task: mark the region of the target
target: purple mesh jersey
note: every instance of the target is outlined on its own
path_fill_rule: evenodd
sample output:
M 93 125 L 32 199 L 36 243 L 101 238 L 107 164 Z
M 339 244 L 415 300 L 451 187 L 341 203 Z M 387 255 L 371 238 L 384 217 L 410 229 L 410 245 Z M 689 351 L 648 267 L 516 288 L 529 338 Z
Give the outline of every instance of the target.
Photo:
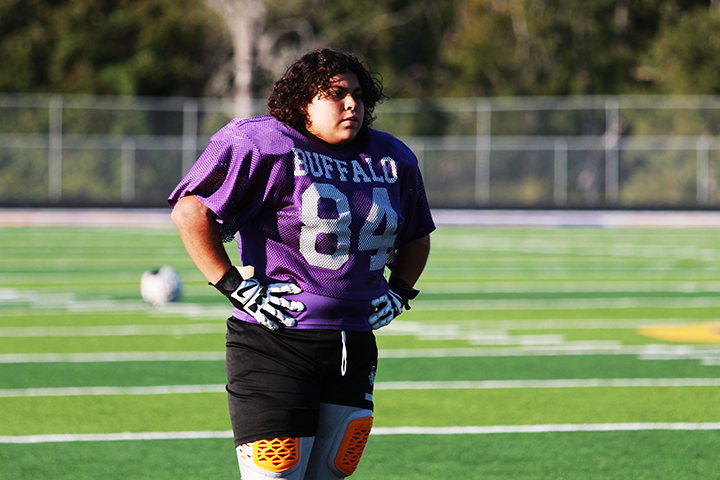
M 273 117 L 265 116 L 245 120 L 235 119 L 211 138 L 208 147 L 169 197 L 171 206 L 185 195 L 194 195 L 219 218 L 221 232 L 227 239 L 237 232 L 241 264 L 254 266 L 256 276 L 261 283 L 291 282 L 303 289 L 303 293 L 287 297 L 304 303 L 308 308 L 297 316 L 297 328 L 360 331 L 372 329 L 366 321 L 372 312 L 370 301 L 388 291 L 383 268 L 393 266 L 395 250 L 401 245 L 430 233 L 434 227 L 416 158 L 404 144 L 391 135 L 371 129 L 368 139 L 357 139 L 344 148 L 335 150 L 317 144 Z M 237 318 L 254 323 L 254 319 L 236 308 L 233 313 Z

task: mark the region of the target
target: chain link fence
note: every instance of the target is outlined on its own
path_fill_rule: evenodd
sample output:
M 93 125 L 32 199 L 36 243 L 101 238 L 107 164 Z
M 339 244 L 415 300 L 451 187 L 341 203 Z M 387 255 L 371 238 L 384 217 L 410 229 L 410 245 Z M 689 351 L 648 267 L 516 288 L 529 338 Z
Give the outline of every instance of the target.
M 376 127 L 400 137 L 414 150 L 419 159 L 431 205 L 436 208 L 642 208 L 711 209 L 720 205 L 720 193 L 717 188 L 720 173 L 720 97 L 644 96 L 586 97 L 532 97 L 425 100 L 390 100 L 378 107 Z M 186 98 L 143 98 L 0 94 L 0 206 L 165 207 L 167 195 L 202 152 L 210 136 L 241 111 L 266 112 L 264 100 L 241 105 L 229 100 Z

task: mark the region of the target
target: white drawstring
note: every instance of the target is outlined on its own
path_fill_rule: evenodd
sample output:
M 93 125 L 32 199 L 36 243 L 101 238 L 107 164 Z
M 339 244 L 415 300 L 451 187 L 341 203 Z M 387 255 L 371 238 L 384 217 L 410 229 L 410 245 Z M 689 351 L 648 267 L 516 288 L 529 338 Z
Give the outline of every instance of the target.
M 342 353 L 341 368 L 341 372 L 342 376 L 345 376 L 347 369 L 347 356 L 346 337 L 346 333 L 343 331 L 341 331 L 342 343 Z

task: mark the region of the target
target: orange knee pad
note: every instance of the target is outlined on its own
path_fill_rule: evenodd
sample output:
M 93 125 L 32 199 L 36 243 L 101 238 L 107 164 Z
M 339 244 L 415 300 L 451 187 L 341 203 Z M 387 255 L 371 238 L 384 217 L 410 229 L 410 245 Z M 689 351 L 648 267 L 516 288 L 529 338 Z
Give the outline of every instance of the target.
M 317 437 L 283 437 L 256 441 L 238 446 L 237 451 L 240 469 L 243 480 L 267 480 L 272 479 L 295 480 L 311 479 L 316 480 L 341 479 L 353 474 L 357 468 L 368 441 L 373 422 L 370 410 L 359 411 L 350 407 L 332 407 L 336 415 L 330 415 L 321 435 Z
M 265 470 L 273 472 L 280 472 L 288 470 L 296 466 L 300 460 L 299 438 L 286 437 L 256 441 L 252 443 L 252 459 L 255 465 Z
M 352 475 L 356 469 L 368 440 L 373 422 L 373 416 L 357 418 L 349 422 L 335 458 L 335 466 L 339 471 L 348 476 Z
M 236 447 L 240 469 L 243 479 L 254 480 L 273 478 L 282 478 L 290 480 L 301 479 L 303 474 L 312 444 L 312 438 L 283 437 L 279 438 L 267 439 L 244 444 Z

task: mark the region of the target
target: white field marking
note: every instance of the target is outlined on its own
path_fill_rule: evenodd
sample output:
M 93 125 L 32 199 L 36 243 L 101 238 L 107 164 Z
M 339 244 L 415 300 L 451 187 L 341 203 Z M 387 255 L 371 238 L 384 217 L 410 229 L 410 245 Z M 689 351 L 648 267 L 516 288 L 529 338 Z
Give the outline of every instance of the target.
M 392 323 L 385 329 L 379 331 L 377 335 L 413 335 L 421 340 L 458 340 L 467 342 L 472 345 L 491 346 L 567 346 L 572 345 L 586 347 L 606 347 L 619 346 L 620 342 L 614 340 L 598 341 L 594 340 L 572 341 L 566 341 L 564 335 L 558 334 L 539 334 L 511 335 L 507 329 L 484 329 L 472 328 L 472 322 L 435 324 L 420 322 L 411 322 L 400 321 Z
M 411 334 L 428 330 L 447 329 L 464 329 L 515 330 L 519 329 L 526 330 L 583 330 L 606 329 L 636 329 L 649 324 L 656 325 L 668 324 L 673 325 L 688 323 L 688 318 L 664 318 L 584 319 L 538 319 L 516 320 L 467 320 L 457 321 L 453 323 L 441 321 L 436 323 L 402 320 L 395 320 L 386 327 L 376 331 L 376 335 L 387 334 L 400 335 Z M 692 322 L 699 322 L 696 318 Z
M 690 355 L 710 355 L 710 353 L 697 353 L 691 352 L 679 353 L 668 351 L 645 350 L 644 347 L 596 346 L 573 345 L 571 346 L 494 348 L 430 349 L 384 349 L 379 351 L 379 358 L 432 358 L 457 357 L 549 356 L 570 355 L 639 355 L 644 353 L 653 358 L 671 359 L 686 358 Z M 180 361 L 225 361 L 225 352 L 117 352 L 113 353 L 23 354 L 0 354 L 0 364 L 31 363 L 82 363 Z
M 635 431 L 653 431 L 657 430 L 686 431 L 720 430 L 720 422 L 705 422 L 693 423 L 689 422 L 669 423 L 637 423 L 558 424 L 514 425 L 425 427 L 412 426 L 390 427 L 373 427 L 370 435 L 437 435 L 527 433 L 557 433 Z M 136 432 L 85 434 L 55 434 L 12 436 L 0 436 L 0 444 L 24 444 L 82 442 L 160 440 L 234 438 L 231 430 L 219 431 L 150 432 Z
M 531 254 L 536 255 L 535 259 L 524 260 L 527 265 L 541 265 L 553 258 L 567 259 L 572 258 L 581 258 L 583 263 L 592 263 L 596 264 L 606 263 L 608 259 L 616 261 L 624 258 L 631 259 L 656 260 L 664 266 L 673 267 L 668 263 L 680 260 L 697 260 L 707 262 L 716 262 L 719 256 L 718 250 L 700 247 L 675 247 L 652 245 L 642 245 L 638 243 L 626 244 L 613 244 L 611 248 L 598 244 L 594 246 L 589 244 L 578 245 L 533 239 L 533 245 L 515 241 L 506 238 L 496 239 L 492 242 L 488 242 L 481 237 L 467 238 L 465 242 L 444 240 L 438 241 L 437 246 L 444 251 L 453 253 L 440 253 L 444 258 L 450 261 L 455 261 L 469 255 L 484 255 L 489 258 L 494 254 L 509 255 Z M 506 264 L 517 258 L 509 260 L 506 256 L 502 264 Z M 617 268 L 617 265 L 609 265 L 610 268 Z
M 635 329 L 648 324 L 681 324 L 687 320 L 681 319 L 628 319 L 624 320 L 536 320 L 501 321 L 469 321 L 459 324 L 415 322 L 396 320 L 387 327 L 376 332 L 380 335 L 414 335 L 436 339 L 463 339 L 475 344 L 503 345 L 550 344 L 565 343 L 561 335 L 508 335 L 507 330 L 517 329 L 532 330 L 546 330 L 569 329 L 575 330 L 596 329 Z M 125 325 L 103 326 L 68 326 L 0 327 L 0 337 L 57 337 L 130 336 L 160 335 L 177 336 L 225 333 L 225 322 L 178 325 Z
M 457 323 L 441 324 L 434 324 L 415 322 L 404 322 L 394 326 L 390 324 L 386 333 L 378 332 L 378 335 L 412 335 L 422 340 L 462 340 L 474 345 L 497 346 L 509 346 L 562 345 L 567 344 L 563 335 L 553 334 L 511 335 L 504 329 L 473 329 Z M 616 345 L 619 342 L 611 342 Z
M 536 348 L 556 348 L 582 350 L 599 353 L 610 350 L 622 348 L 620 340 L 583 340 L 567 341 L 562 334 L 510 334 L 512 329 L 535 330 L 556 330 L 611 329 L 615 328 L 632 329 L 651 323 L 650 319 L 623 320 L 606 321 L 602 320 L 533 320 L 497 321 L 468 321 L 449 323 L 432 323 L 397 320 L 377 332 L 377 336 L 414 336 L 420 340 L 455 340 L 467 342 L 471 345 L 486 346 Z M 720 345 L 703 348 L 705 352 L 711 352 L 711 356 L 720 357 Z M 656 324 L 675 324 L 687 322 L 687 319 L 662 319 Z M 476 328 L 480 325 L 487 328 Z
M 78 337 L 127 336 L 149 336 L 156 335 L 177 336 L 225 333 L 225 322 L 216 324 L 209 323 L 201 324 L 173 325 L 132 325 L 98 326 L 24 327 L 0 327 L 0 338 L 7 337 Z
M 71 293 L 43 293 L 32 291 L 4 288 L 0 290 L 0 306 L 29 306 L 30 308 L 43 310 L 52 309 L 63 309 L 76 312 L 83 311 L 132 311 L 145 310 L 149 308 L 142 300 L 136 301 L 120 301 L 100 297 L 81 300 Z
M 35 354 L 0 354 L 0 364 L 23 363 L 89 363 L 112 362 L 149 362 L 172 361 L 225 361 L 225 352 L 109 352 L 107 353 L 69 353 L 63 354 L 59 353 Z
M 17 436 L 0 436 L 0 444 L 25 444 L 65 442 L 86 442 L 109 441 L 150 440 L 200 439 L 223 438 L 233 438 L 233 432 L 229 431 L 196 431 L 174 432 L 132 432 L 97 434 L 52 434 Z
M 170 229 L 173 224 L 170 218 L 170 209 L 89 209 L 85 208 L 71 209 L 50 209 L 22 208 L 20 209 L 0 209 L 0 225 L 5 226 L 75 226 L 112 227 L 159 228 L 166 227 Z
M 586 211 L 552 210 L 492 210 L 466 210 L 432 209 L 433 220 L 439 225 L 490 226 L 527 226 L 557 227 L 564 226 L 584 227 L 629 228 L 628 232 L 642 228 L 697 228 L 705 231 L 720 226 L 720 215 L 715 211 L 689 212 L 665 211 L 618 211 L 608 210 Z
M 418 358 L 484 357 L 535 356 L 626 355 L 637 355 L 642 359 L 657 360 L 700 359 L 711 365 L 720 359 L 720 346 L 712 347 L 701 345 L 674 345 L 652 344 L 636 346 L 629 346 L 598 344 L 583 344 L 575 343 L 570 345 L 556 346 L 536 346 L 481 348 L 383 349 L 379 350 L 379 358 L 413 359 Z M 0 364 L 29 363 L 80 363 L 125 362 L 188 361 L 225 361 L 225 352 L 109 352 L 107 353 L 94 353 L 0 354 Z
M 0 338 L 7 337 L 71 337 L 169 335 L 174 336 L 225 333 L 225 326 L 224 322 L 178 325 L 125 325 L 103 326 L 68 326 L 0 327 Z M 535 330 L 566 329 L 633 329 L 650 324 L 675 324 L 682 323 L 684 319 L 630 319 L 626 320 L 597 320 L 593 321 L 581 320 L 564 320 L 476 322 L 463 322 L 462 327 L 482 324 L 485 329 L 462 330 L 462 338 L 470 340 L 487 338 L 491 341 L 501 338 L 508 340 L 518 340 L 521 336 L 509 338 L 505 330 L 512 329 L 531 329 Z M 460 334 L 460 324 L 432 324 L 421 322 L 411 322 L 398 320 L 378 332 L 378 334 L 399 335 L 413 334 L 435 338 L 455 337 Z M 559 337 L 552 341 L 537 336 L 540 343 L 558 343 Z
M 704 364 L 713 365 L 720 360 L 720 346 L 690 345 L 673 345 L 653 344 L 634 346 L 583 345 L 579 344 L 541 347 L 536 346 L 485 348 L 461 348 L 413 349 L 384 349 L 379 351 L 379 358 L 394 358 L 398 359 L 421 358 L 478 357 L 554 356 L 591 355 L 632 355 L 644 360 L 701 360 Z
M 675 292 L 690 293 L 709 292 L 720 293 L 720 282 L 714 281 L 655 281 L 651 282 L 645 281 L 568 281 L 544 280 L 542 281 L 494 282 L 488 281 L 470 282 L 466 281 L 456 282 L 423 282 L 419 285 L 423 293 L 557 293 L 594 293 L 598 292 L 609 293 L 623 292 L 642 293 Z
M 425 349 L 384 349 L 379 351 L 379 358 L 393 358 L 400 359 L 423 358 L 481 357 L 504 357 L 527 356 L 560 356 L 583 355 L 638 355 L 643 351 L 641 347 L 634 346 L 626 347 L 618 346 L 597 348 L 590 348 L 583 346 L 573 345 L 571 346 L 558 346 L 546 347 L 532 346 L 499 348 L 457 348 L 447 349 L 443 348 Z
M 457 434 L 488 434 L 511 433 L 549 433 L 572 432 L 601 432 L 624 431 L 671 430 L 688 430 L 692 431 L 705 430 L 720 430 L 720 422 L 694 423 L 687 422 L 679 423 L 610 423 L 588 424 L 555 424 L 521 425 L 475 426 L 427 427 L 374 427 L 370 434 L 379 435 L 394 435 L 407 434 L 430 435 Z
M 576 379 L 554 380 L 502 380 L 480 381 L 419 381 L 375 382 L 375 390 L 469 390 L 522 389 L 594 388 L 615 387 L 619 388 L 638 387 L 720 387 L 720 378 L 637 378 L 633 379 Z M 77 387 L 53 388 L 0 389 L 0 398 L 23 397 L 107 396 L 114 395 L 154 395 L 220 393 L 225 393 L 225 385 L 218 384 L 214 385 L 183 385 L 132 387 Z
M 218 306 L 207 306 L 182 302 L 169 304 L 159 308 L 151 307 L 141 300 L 116 300 L 103 297 L 93 297 L 79 298 L 71 293 L 42 293 L 33 291 L 10 288 L 0 288 L 0 307 L 25 307 L 36 311 L 51 312 L 55 310 L 61 310 L 78 313 L 99 312 L 128 312 L 143 311 L 152 315 L 177 316 L 183 316 L 193 318 L 226 318 L 232 313 L 230 304 Z M 7 308 L 3 308 L 6 314 L 30 313 L 13 311 Z
M 190 318 L 209 319 L 215 320 L 220 319 L 224 320 L 232 314 L 232 305 L 228 304 L 230 303 L 210 306 L 201 304 L 196 304 L 181 302 L 171 303 L 164 306 L 150 309 L 150 314 L 154 316 L 182 316 Z
M 699 234 L 720 227 L 720 213 L 711 211 L 686 212 L 668 211 L 620 211 L 608 210 L 586 211 L 554 210 L 472 210 L 432 209 L 432 216 L 437 226 L 482 226 L 505 227 L 509 226 L 558 227 L 564 226 L 587 227 L 623 228 L 625 233 L 650 228 L 685 228 L 700 229 Z M 167 208 L 137 209 L 76 209 L 10 208 L 0 210 L 0 226 L 96 226 L 169 228 L 176 234 Z
M 459 250 L 503 252 L 533 253 L 546 257 L 552 255 L 569 255 L 588 258 L 608 256 L 638 258 L 689 258 L 714 259 L 720 252 L 715 246 L 699 245 L 695 239 L 671 237 L 669 241 L 648 241 L 640 235 L 622 236 L 614 235 L 605 239 L 600 239 L 595 235 L 568 235 L 561 237 L 550 237 L 539 235 L 517 237 L 512 235 L 483 235 L 478 233 L 466 235 L 438 236 L 437 245 L 444 251 L 455 252 Z M 708 237 L 704 236 L 702 240 L 707 241 Z M 445 253 L 447 257 L 453 253 Z
M 720 297 L 710 297 L 668 298 L 649 298 L 617 297 L 574 299 L 520 299 L 480 300 L 476 299 L 466 300 L 448 300 L 418 299 L 412 302 L 412 308 L 421 311 L 500 310 L 549 310 L 603 309 L 652 308 L 713 308 L 720 307 Z
M 495 310 L 536 310 L 557 309 L 561 310 L 584 309 L 613 309 L 636 308 L 697 308 L 720 307 L 720 297 L 710 296 L 705 297 L 645 298 L 629 297 L 588 298 L 570 299 L 565 298 L 553 299 L 478 299 L 456 300 L 417 299 L 413 303 L 413 308 L 422 311 Z M 150 307 L 143 302 L 131 300 L 121 301 L 104 298 L 86 299 L 78 299 L 72 294 L 41 294 L 29 291 L 19 291 L 15 289 L 0 289 L 0 306 L 28 307 L 32 310 L 51 313 L 57 310 L 61 310 L 78 313 L 143 311 L 152 315 L 172 315 L 193 318 L 223 318 L 230 315 L 230 308 L 226 306 L 208 306 L 186 303 L 172 303 L 159 309 Z M 16 311 L 5 307 L 4 313 L 15 315 L 32 313 L 25 310 Z M 713 293 L 714 289 L 706 292 Z
M 615 387 L 625 388 L 630 387 L 711 387 L 720 386 L 720 378 L 634 378 L 630 379 L 575 379 L 553 380 L 503 380 L 481 381 L 416 381 L 378 382 L 374 385 L 376 390 L 426 390 L 449 389 L 469 389 L 478 390 L 501 389 L 537 389 Z
M 393 336 L 412 335 L 421 340 L 459 340 L 474 345 L 499 347 L 490 349 L 425 349 L 389 350 L 380 352 L 380 357 L 469 356 L 503 356 L 625 354 L 637 354 L 642 359 L 701 359 L 704 365 L 713 365 L 720 360 L 720 345 L 664 345 L 648 344 L 640 346 L 622 346 L 620 342 L 615 340 L 588 340 L 566 341 L 562 335 L 512 335 L 508 332 L 513 329 L 536 330 L 547 330 L 622 329 L 635 329 L 646 324 L 677 324 L 686 323 L 687 319 L 668 318 L 670 319 L 581 320 L 574 319 L 558 320 L 522 320 L 490 321 L 472 320 L 455 323 L 431 323 L 412 321 L 396 320 L 386 327 L 376 332 L 378 336 Z
M 225 392 L 225 385 L 182 385 L 160 386 L 134 387 L 82 387 L 48 388 L 8 389 L 0 389 L 0 398 L 19 397 L 47 397 L 70 396 L 98 396 L 121 395 L 156 395 L 179 394 L 220 393 Z

